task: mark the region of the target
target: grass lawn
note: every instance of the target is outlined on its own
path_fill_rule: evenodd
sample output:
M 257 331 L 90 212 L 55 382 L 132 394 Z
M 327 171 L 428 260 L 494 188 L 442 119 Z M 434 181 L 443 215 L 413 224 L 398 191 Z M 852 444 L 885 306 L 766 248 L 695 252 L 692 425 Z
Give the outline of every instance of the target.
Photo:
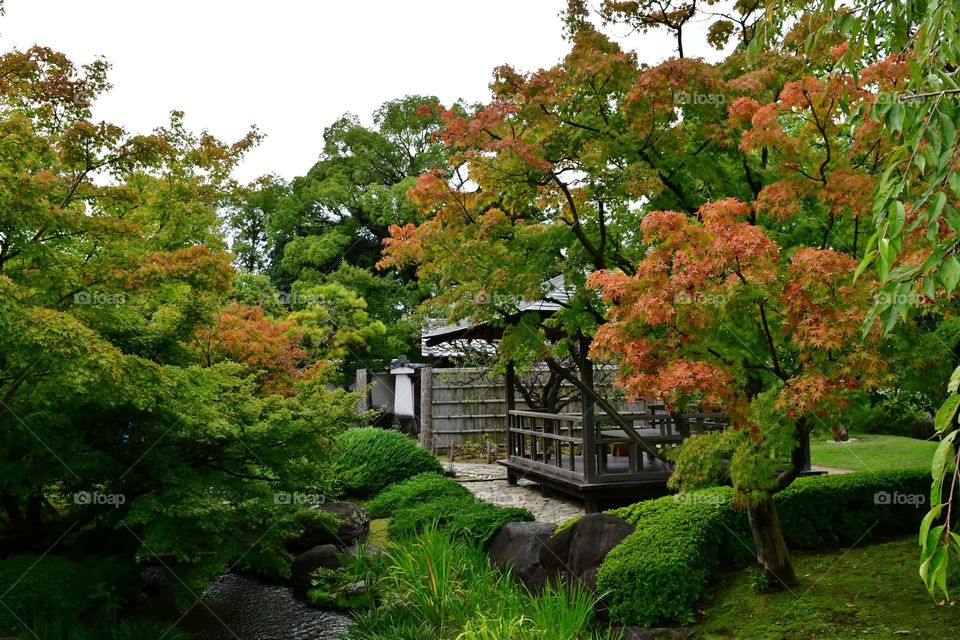
M 824 554 L 794 554 L 794 560 L 800 584 L 792 593 L 759 594 L 752 590 L 752 577 L 748 569 L 724 577 L 713 591 L 713 599 L 704 607 L 704 620 L 693 628 L 695 638 L 714 639 L 786 640 L 881 639 L 903 638 L 931 640 L 955 640 L 960 637 L 960 601 L 938 606 L 927 594 L 917 574 L 918 549 L 914 538 L 909 538 L 855 549 Z
M 828 442 L 823 440 L 811 442 L 812 465 L 861 471 L 903 468 L 929 468 L 937 442 L 890 435 L 868 435 L 851 436 L 857 438 L 857 442 L 839 443 Z

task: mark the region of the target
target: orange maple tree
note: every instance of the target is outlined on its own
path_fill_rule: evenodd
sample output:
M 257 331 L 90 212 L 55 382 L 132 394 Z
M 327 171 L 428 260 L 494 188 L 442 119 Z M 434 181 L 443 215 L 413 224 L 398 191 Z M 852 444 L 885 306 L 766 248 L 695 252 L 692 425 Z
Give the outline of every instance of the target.
M 285 395 L 294 394 L 296 381 L 310 378 L 322 371 L 324 366 L 323 362 L 309 363 L 307 351 L 301 347 L 302 332 L 294 322 L 274 319 L 267 316 L 262 306 L 250 306 L 234 303 L 222 308 L 214 325 L 199 331 L 194 341 L 194 346 L 209 366 L 224 361 L 231 361 L 242 365 L 246 374 L 253 377 L 257 392 L 263 394 L 275 393 Z
M 858 259 L 871 248 L 870 195 L 890 142 L 877 123 L 859 117 L 876 103 L 880 82 L 888 82 L 891 59 L 876 60 L 857 77 L 837 66 L 847 47 L 836 33 L 805 50 L 801 47 L 811 23 L 802 22 L 779 39 L 778 47 L 749 57 L 741 47 L 718 65 L 678 57 L 647 68 L 576 13 L 583 3 L 571 2 L 571 53 L 558 65 L 526 75 L 506 66 L 495 70 L 492 102 L 470 115 L 446 112 L 443 139 L 452 149 L 449 171 L 424 174 L 409 196 L 420 206 L 423 222 L 391 228 L 382 264 L 394 266 L 416 262 L 422 280 L 436 284 L 435 306 L 446 310 L 452 319 L 497 320 L 506 325 L 500 356 L 510 360 L 543 359 L 553 366 L 566 356 L 582 367 L 591 357 L 618 362 L 621 385 L 636 396 L 662 398 L 676 411 L 697 405 L 722 409 L 731 416 L 731 429 L 690 439 L 677 451 L 672 485 L 682 490 L 726 480 L 733 482 L 736 502 L 748 510 L 760 561 L 773 585 L 793 583 L 794 577 L 772 496 L 799 475 L 807 461 L 805 443 L 813 428 L 842 429 L 850 412 L 864 403 L 870 390 L 887 383 L 887 342 L 875 332 L 862 336 L 861 327 L 874 305 L 873 280 L 854 277 Z M 571 296 L 548 322 L 517 312 L 517 302 L 542 298 L 545 280 L 561 274 Z M 900 335 L 901 342 L 920 338 L 915 325 Z M 608 3 L 610 20 L 629 3 Z M 752 30 L 741 31 L 746 46 Z

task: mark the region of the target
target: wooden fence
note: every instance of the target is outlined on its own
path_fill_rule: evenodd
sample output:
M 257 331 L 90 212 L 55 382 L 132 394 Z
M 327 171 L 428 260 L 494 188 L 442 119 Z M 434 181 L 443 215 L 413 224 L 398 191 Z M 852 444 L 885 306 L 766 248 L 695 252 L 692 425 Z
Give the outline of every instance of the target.
M 504 376 L 493 374 L 486 368 L 436 368 L 424 367 L 419 370 L 420 382 L 420 440 L 423 445 L 434 450 L 448 450 L 452 447 L 458 448 L 474 443 L 481 445 L 488 442 L 505 447 L 507 440 L 506 417 L 507 412 Z M 559 397 L 569 399 L 563 409 L 563 413 L 578 413 L 582 411 L 578 395 L 571 383 L 561 383 Z M 519 382 L 529 389 L 539 389 L 548 373 L 543 368 L 518 374 Z M 609 396 L 616 397 L 617 393 L 611 385 L 615 368 L 598 368 L 597 387 Z M 515 407 L 521 410 L 531 408 L 518 392 Z

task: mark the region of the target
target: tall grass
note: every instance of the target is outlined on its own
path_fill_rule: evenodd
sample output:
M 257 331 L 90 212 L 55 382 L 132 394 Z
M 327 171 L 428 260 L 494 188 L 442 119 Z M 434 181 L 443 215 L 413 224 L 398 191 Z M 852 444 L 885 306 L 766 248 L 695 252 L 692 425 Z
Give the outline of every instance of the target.
M 43 640 L 189 640 L 189 636 L 184 632 L 166 623 L 142 619 L 122 621 L 109 621 L 105 620 L 94 623 L 83 624 L 77 621 L 35 619 L 25 630 L 22 628 L 10 638 L 34 638 Z
M 510 576 L 491 567 L 482 552 L 473 545 L 455 540 L 434 529 L 428 529 L 416 539 L 388 547 L 389 565 L 384 584 L 389 595 L 381 606 L 358 616 L 348 635 L 349 640 L 398 640 L 432 638 L 440 640 L 596 640 L 612 638 L 609 633 L 596 628 L 593 615 L 595 596 L 584 588 L 548 588 L 538 594 L 533 594 L 514 584 Z

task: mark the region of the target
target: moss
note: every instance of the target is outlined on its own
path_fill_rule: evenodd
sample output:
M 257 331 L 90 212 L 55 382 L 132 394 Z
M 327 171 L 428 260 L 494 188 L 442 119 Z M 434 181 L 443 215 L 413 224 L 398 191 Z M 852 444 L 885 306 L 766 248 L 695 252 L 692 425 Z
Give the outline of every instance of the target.
M 750 570 L 740 570 L 723 576 L 715 586 L 713 597 L 705 604 L 703 620 L 693 628 L 694 637 L 712 640 L 739 638 L 758 640 L 804 639 L 831 640 L 847 640 L 851 638 L 891 638 L 900 637 L 937 640 L 957 638 L 957 622 L 960 616 L 956 606 L 936 604 L 927 594 L 917 575 L 917 545 L 913 536 L 901 540 L 827 553 L 796 553 L 792 559 L 801 585 L 792 592 L 758 594 L 754 591 Z
M 388 529 L 391 518 L 377 518 L 371 520 L 369 527 L 369 532 L 366 541 L 369 545 L 374 545 L 383 549 L 389 542 L 389 536 Z

